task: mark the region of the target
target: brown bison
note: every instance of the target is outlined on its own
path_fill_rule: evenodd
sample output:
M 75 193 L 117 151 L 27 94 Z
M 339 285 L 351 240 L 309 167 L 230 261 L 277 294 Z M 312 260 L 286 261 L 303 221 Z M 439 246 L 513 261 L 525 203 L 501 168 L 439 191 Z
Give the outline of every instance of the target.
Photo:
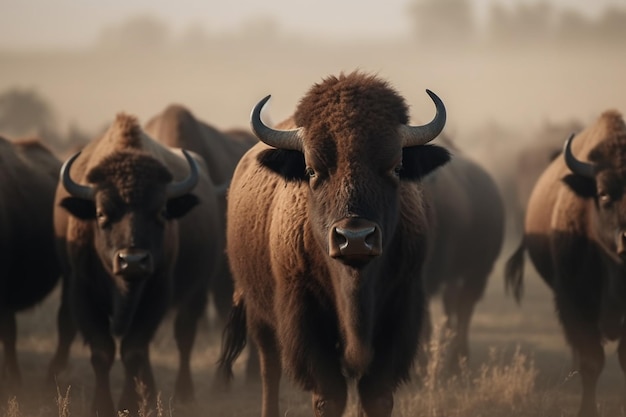
M 453 373 L 458 372 L 460 360 L 467 360 L 469 353 L 468 332 L 475 305 L 483 296 L 489 276 L 502 247 L 505 223 L 504 205 L 498 186 L 492 177 L 478 164 L 464 155 L 448 138 L 440 137 L 439 142 L 452 152 L 453 157 L 450 162 L 426 178 L 424 184 L 435 209 L 435 218 L 429 255 L 425 266 L 424 277 L 427 297 L 431 298 L 440 294 L 443 304 L 443 309 L 446 319 L 445 326 L 452 334 L 449 369 Z M 427 335 L 431 328 L 426 327 Z
M 205 310 L 208 288 L 224 247 L 221 236 L 215 233 L 219 226 L 215 191 L 202 161 L 197 162 L 190 154 L 161 144 L 143 132 L 134 117 L 120 114 L 105 134 L 86 145 L 82 152 L 68 159 L 62 168 L 55 203 L 54 219 L 64 277 L 62 303 L 59 313 L 59 347 L 50 367 L 50 378 L 65 367 L 76 325 L 91 350 L 91 361 L 96 378 L 92 411 L 99 416 L 116 416 L 109 385 L 109 373 L 116 355 L 116 337 L 120 340 L 120 352 L 125 371 L 125 380 L 118 409 L 137 410 L 136 382 L 143 382 L 152 401 L 156 398 L 155 383 L 149 359 L 149 344 L 170 305 L 178 308 L 173 331 L 181 357 L 174 395 L 177 400 L 189 400 L 193 395 L 190 367 L 190 357 L 198 320 Z
M 506 285 L 512 288 L 519 302 L 522 289 L 524 254 L 527 250 L 532 262 L 543 279 L 553 291 L 557 312 L 567 340 L 573 351 L 575 363 L 582 378 L 582 399 L 578 416 L 597 416 L 596 387 L 605 359 L 603 344 L 604 340 L 619 340 L 618 353 L 622 370 L 626 373 L 626 328 L 624 322 L 626 314 L 626 126 L 621 115 L 615 111 L 607 111 L 592 125 L 566 141 L 562 157 L 555 159 L 540 177 L 530 197 L 525 222 L 525 234 L 521 245 L 506 264 Z
M 563 146 L 563 138 L 571 132 L 581 130 L 584 126 L 574 119 L 563 123 L 546 123 L 533 134 L 533 139 L 523 146 L 517 156 L 515 163 L 513 184 L 510 184 L 516 194 L 512 198 L 512 213 L 516 222 L 523 223 L 526 206 L 533 188 L 538 178 L 552 161 L 561 153 Z M 520 230 L 520 226 L 516 225 L 516 230 Z
M 16 322 L 15 313 L 33 306 L 44 299 L 59 281 L 60 269 L 56 255 L 54 241 L 52 211 L 56 186 L 61 163 L 38 139 L 26 139 L 12 142 L 0 136 L 0 257 L 2 289 L 0 293 L 0 336 L 4 349 L 2 372 L 10 389 L 21 382 L 20 372 L 16 354 Z
M 246 328 L 259 350 L 262 382 L 262 417 L 278 417 L 279 384 L 282 368 L 303 390 L 312 391 L 313 410 L 316 416 L 340 416 L 346 407 L 348 379 L 357 381 L 361 410 L 368 416 L 390 416 L 395 389 L 410 376 L 426 308 L 421 271 L 426 252 L 431 219 L 431 204 L 425 197 L 421 178 L 448 161 L 449 153 L 443 148 L 426 144 L 438 135 L 445 125 L 445 108 L 439 97 L 428 91 L 438 110 L 434 120 L 423 126 L 408 126 L 408 109 L 403 98 L 385 82 L 373 76 L 358 72 L 327 78 L 312 88 L 299 103 L 293 118 L 274 129 L 264 125 L 259 116 L 269 96 L 259 102 L 251 114 L 252 129 L 263 142 L 256 145 L 241 159 L 233 178 L 228 198 L 227 251 L 235 283 L 234 305 L 219 365 L 228 372 L 245 343 Z
M 198 119 L 186 108 L 180 105 L 170 105 L 160 113 L 149 120 L 145 127 L 147 133 L 164 144 L 190 150 L 202 157 L 206 164 L 213 182 L 218 188 L 218 198 L 221 226 L 219 231 L 225 240 L 226 189 L 229 185 L 237 163 L 244 153 L 258 141 L 251 131 L 240 129 L 227 130 L 223 132 Z M 226 322 L 232 303 L 232 297 L 233 287 L 225 253 L 222 259 L 220 272 L 213 281 L 210 292 L 217 311 L 222 320 Z

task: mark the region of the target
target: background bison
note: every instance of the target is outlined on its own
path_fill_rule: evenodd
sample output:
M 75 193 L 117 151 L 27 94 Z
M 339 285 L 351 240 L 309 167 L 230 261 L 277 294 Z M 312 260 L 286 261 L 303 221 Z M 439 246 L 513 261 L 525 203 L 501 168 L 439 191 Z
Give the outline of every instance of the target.
M 147 133 L 166 145 L 179 147 L 193 151 L 203 158 L 211 178 L 218 192 L 217 196 L 218 202 L 220 222 L 220 229 L 213 232 L 222 234 L 222 239 L 225 240 L 226 191 L 229 185 L 236 166 L 239 160 L 247 150 L 257 142 L 256 138 L 249 130 L 237 129 L 222 131 L 196 118 L 192 112 L 183 106 L 179 105 L 170 105 L 160 113 L 149 120 L 145 127 Z M 210 291 L 222 325 L 226 320 L 232 304 L 233 285 L 225 253 L 221 261 L 220 271 L 212 282 Z
M 50 367 L 50 378 L 54 377 L 65 365 L 76 326 L 91 349 L 91 361 L 96 378 L 92 410 L 98 416 L 117 417 L 116 409 L 135 411 L 140 398 L 135 385 L 142 383 L 149 401 L 156 400 L 156 390 L 149 357 L 149 344 L 168 307 L 177 306 L 174 333 L 180 357 L 174 397 L 183 401 L 193 398 L 190 360 L 198 319 L 204 314 L 209 284 L 218 267 L 224 244 L 218 231 L 218 213 L 214 187 L 201 160 L 157 142 L 142 131 L 135 118 L 120 113 L 105 135 L 88 143 L 81 152 L 68 160 L 62 169 L 55 204 L 55 226 L 64 275 L 63 299 L 59 314 L 60 345 Z M 109 382 L 109 373 L 116 355 L 116 337 L 120 342 L 121 357 L 125 371 L 125 380 L 118 408 L 114 407 Z
M 605 360 L 603 343 L 608 340 L 618 340 L 618 355 L 622 371 L 626 373 L 626 282 L 624 278 L 626 270 L 626 126 L 620 113 L 608 110 L 594 123 L 577 135 L 568 139 L 562 156 L 555 159 L 540 177 L 531 195 L 527 209 L 524 238 L 521 245 L 508 262 L 506 279 L 519 301 L 522 288 L 524 251 L 528 251 L 533 264 L 553 292 L 557 312 L 567 340 L 573 351 L 575 368 L 582 376 L 582 399 L 579 410 L 580 417 L 594 417 L 598 415 L 596 400 L 596 388 Z
M 16 345 L 17 327 L 15 313 L 31 307 L 40 302 L 50 293 L 58 281 L 60 272 L 55 250 L 52 223 L 52 210 L 58 175 L 61 163 L 38 139 L 26 139 L 13 142 L 0 137 L 0 292 L 0 336 L 4 349 L 2 376 L 7 385 L 8 391 L 14 391 L 15 385 L 20 385 L 21 377 L 17 359 Z
M 442 302 L 446 329 L 451 332 L 450 349 L 450 360 L 447 366 L 449 372 L 458 372 L 460 363 L 469 357 L 469 330 L 476 303 L 482 298 L 490 275 L 501 250 L 504 239 L 505 215 L 504 204 L 497 185 L 489 173 L 476 162 L 468 157 L 446 137 L 441 137 L 437 141 L 451 151 L 452 157 L 450 162 L 427 177 L 424 182 L 428 197 L 433 203 L 435 215 L 431 245 L 423 276 L 428 297 L 440 296 Z

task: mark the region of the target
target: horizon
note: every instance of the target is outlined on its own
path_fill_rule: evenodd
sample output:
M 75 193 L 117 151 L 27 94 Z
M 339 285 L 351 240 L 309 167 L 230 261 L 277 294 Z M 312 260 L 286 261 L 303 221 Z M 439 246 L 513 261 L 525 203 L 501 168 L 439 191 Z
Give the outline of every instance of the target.
M 275 0 L 259 4 L 251 0 L 235 0 L 225 4 L 208 4 L 200 0 L 182 0 L 177 2 L 140 0 L 125 1 L 115 0 L 104 3 L 87 0 L 58 0 L 53 3 L 46 0 L 2 0 L 3 6 L 0 15 L 0 48 L 15 50 L 93 47 L 105 31 L 133 17 L 150 16 L 163 22 L 171 35 L 179 36 L 191 30 L 199 29 L 211 36 L 238 33 L 258 22 L 269 21 L 279 36 L 338 41 L 405 38 L 410 37 L 414 27 L 408 8 L 412 5 L 417 4 L 419 0 L 390 0 L 383 5 L 375 2 L 359 3 L 351 1 L 320 0 L 316 2 Z M 592 2 L 577 0 L 524 1 L 520 0 L 470 0 L 476 22 L 480 23 L 485 17 L 489 8 L 495 4 L 510 8 L 531 4 L 546 3 L 558 11 L 571 10 L 592 18 L 598 17 L 609 7 L 626 7 L 626 0 L 600 0 Z M 353 13 L 358 4 L 359 15 Z

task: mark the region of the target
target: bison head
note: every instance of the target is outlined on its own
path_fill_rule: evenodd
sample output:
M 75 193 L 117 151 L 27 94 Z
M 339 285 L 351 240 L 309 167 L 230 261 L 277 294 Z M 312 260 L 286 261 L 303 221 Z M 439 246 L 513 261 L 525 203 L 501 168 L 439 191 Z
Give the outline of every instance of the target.
M 196 162 L 188 153 L 184 152 L 190 168 L 190 175 L 180 182 L 172 183 L 173 176 L 160 162 L 145 153 L 130 151 L 112 153 L 87 173 L 86 179 L 91 185 L 80 185 L 70 178 L 70 168 L 80 153 L 69 158 L 62 167 L 60 175 L 62 184 L 70 196 L 63 199 L 60 204 L 73 216 L 84 221 L 93 222 L 94 238 L 94 248 L 104 269 L 113 280 L 113 331 L 117 334 L 123 334 L 130 322 L 147 280 L 156 274 L 169 273 L 177 249 L 169 226 L 170 221 L 183 216 L 198 203 L 197 197 L 189 193 L 198 182 L 198 168 Z
M 265 150 L 259 157 L 259 162 L 288 181 L 295 181 L 308 184 L 309 210 L 308 215 L 319 243 L 331 257 L 349 266 L 362 267 L 381 253 L 398 226 L 401 182 L 418 180 L 449 160 L 449 154 L 445 149 L 426 144 L 437 136 L 445 125 L 446 114 L 444 104 L 434 93 L 427 91 L 438 111 L 431 123 L 421 126 L 409 126 L 407 106 L 402 98 L 384 82 L 371 77 L 355 73 L 338 78 L 330 78 L 317 85 L 303 98 L 294 115 L 295 130 L 278 130 L 268 127 L 261 121 L 260 112 L 270 96 L 266 97 L 257 104 L 251 113 L 251 126 L 258 138 L 275 149 Z
M 626 261 L 626 147 L 622 144 L 626 143 L 626 129 L 619 136 L 615 135 L 597 146 L 589 153 L 589 162 L 581 161 L 574 156 L 571 147 L 575 135 L 573 133 L 565 144 L 563 152 L 566 164 L 573 174 L 566 177 L 563 181 L 580 197 L 586 199 L 592 199 L 594 208 L 591 214 L 593 221 L 593 230 L 596 239 L 610 256 L 622 264 Z

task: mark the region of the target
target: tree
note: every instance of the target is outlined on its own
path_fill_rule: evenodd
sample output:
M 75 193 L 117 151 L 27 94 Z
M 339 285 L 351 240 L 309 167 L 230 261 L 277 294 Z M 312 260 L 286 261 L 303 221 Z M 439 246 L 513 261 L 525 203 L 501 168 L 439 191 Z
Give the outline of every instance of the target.
M 106 49 L 140 51 L 153 51 L 163 49 L 169 41 L 170 35 L 169 29 L 165 22 L 151 15 L 138 15 L 128 19 L 117 26 L 105 28 L 102 32 L 99 39 L 99 46 Z
M 519 4 L 514 9 L 509 9 L 504 6 L 493 3 L 490 9 L 488 19 L 488 33 L 492 41 L 500 43 L 506 43 L 513 42 L 517 43 L 524 42 L 543 42 L 552 38 L 554 34 L 554 11 L 551 5 L 545 1 L 541 1 L 533 4 Z
M 55 131 L 55 119 L 53 110 L 49 103 L 33 89 L 12 88 L 0 94 L 0 131 L 11 136 L 22 136 L 32 134 L 41 134 Z
M 420 41 L 432 43 L 448 42 L 461 43 L 473 40 L 475 33 L 475 24 L 471 5 L 469 0 L 415 0 L 409 7 L 409 13 L 413 20 L 415 25 L 415 30 Z

